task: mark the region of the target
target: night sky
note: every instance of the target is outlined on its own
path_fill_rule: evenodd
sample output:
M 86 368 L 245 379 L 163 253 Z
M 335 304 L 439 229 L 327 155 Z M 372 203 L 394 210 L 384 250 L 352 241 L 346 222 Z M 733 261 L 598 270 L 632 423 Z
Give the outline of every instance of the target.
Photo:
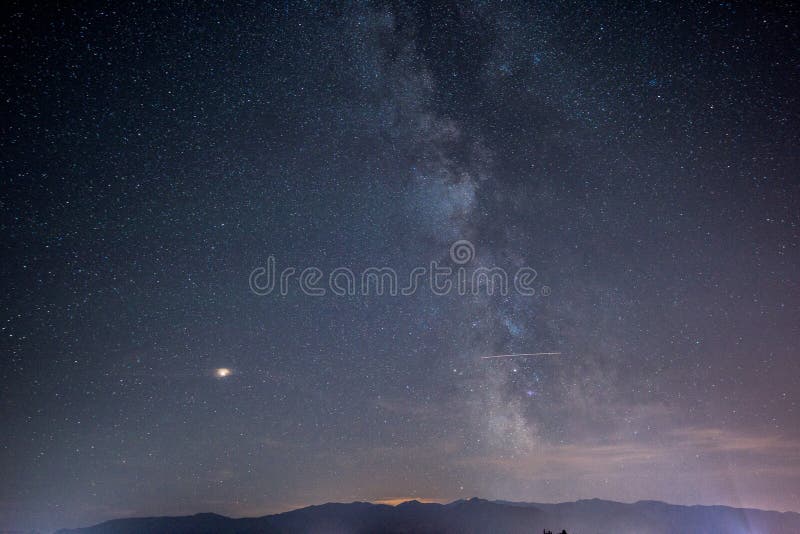
M 363 3 L 359 5 L 130 3 L 5 6 L 0 26 L 1 88 L 0 300 L 0 528 L 42 529 L 86 525 L 113 517 L 214 512 L 237 516 L 261 515 L 329 501 L 453 500 L 468 497 L 536 501 L 599 498 L 742 506 L 800 511 L 800 44 L 798 9 L 771 2 L 768 8 L 732 3 L 573 2 L 537 5 L 478 1 L 454 4 Z M 328 276 L 334 269 L 392 268 L 405 286 L 413 269 L 432 264 L 453 268 L 534 269 L 533 293 L 437 291 L 424 281 L 413 294 L 370 291 L 312 296 L 301 290 L 296 275 L 311 266 Z M 251 274 L 272 256 L 278 270 L 296 267 L 286 291 L 252 292 Z M 475 251 L 463 265 L 450 246 L 461 239 Z M 488 359 L 492 354 L 561 353 Z

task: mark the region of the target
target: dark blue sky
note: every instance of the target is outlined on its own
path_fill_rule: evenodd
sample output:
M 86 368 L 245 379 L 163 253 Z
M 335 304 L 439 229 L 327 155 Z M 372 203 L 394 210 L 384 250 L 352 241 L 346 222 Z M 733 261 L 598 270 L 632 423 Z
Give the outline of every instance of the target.
M 596 497 L 629 501 L 646 499 L 800 510 L 800 359 L 800 191 L 797 8 L 787 5 L 626 3 L 366 3 L 349 6 L 302 4 L 87 4 L 77 7 L 19 2 L 6 7 L 0 31 L 4 68 L 0 131 L 2 283 L 0 390 L 0 528 L 52 528 L 83 525 L 118 516 L 209 512 L 252 516 L 325 501 L 484 498 L 549 501 Z M 255 295 L 248 284 L 252 272 L 274 256 L 278 269 L 392 268 L 404 282 L 414 267 L 457 266 L 449 251 L 456 240 L 468 240 L 476 252 L 464 268 L 535 269 L 534 294 L 437 294 L 425 283 L 412 295 L 371 294 L 308 296 L 294 283 L 285 294 Z M 559 351 L 555 356 L 485 360 L 486 355 Z

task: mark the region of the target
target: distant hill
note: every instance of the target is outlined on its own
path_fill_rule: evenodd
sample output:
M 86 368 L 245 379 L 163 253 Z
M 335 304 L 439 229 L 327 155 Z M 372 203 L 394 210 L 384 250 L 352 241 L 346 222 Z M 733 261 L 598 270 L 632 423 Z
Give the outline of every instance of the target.
M 58 534 L 120 534 L 161 533 L 165 534 L 236 533 L 306 533 L 317 534 L 404 533 L 538 534 L 547 529 L 557 533 L 565 529 L 570 534 L 635 534 L 701 533 L 749 534 L 753 533 L 800 534 L 800 514 L 791 512 L 786 513 L 718 506 L 682 506 L 653 501 L 641 501 L 631 504 L 596 499 L 556 504 L 522 503 L 502 501 L 490 501 L 474 498 L 443 505 L 411 501 L 395 506 L 357 502 L 346 504 L 330 503 L 262 517 L 236 519 L 214 514 L 199 514 L 191 516 L 117 519 L 82 529 L 62 530 Z

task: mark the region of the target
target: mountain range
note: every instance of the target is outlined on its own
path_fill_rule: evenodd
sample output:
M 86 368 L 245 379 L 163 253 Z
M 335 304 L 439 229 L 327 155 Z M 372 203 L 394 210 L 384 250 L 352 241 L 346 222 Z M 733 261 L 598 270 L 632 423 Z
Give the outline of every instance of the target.
M 565 529 L 569 534 L 632 533 L 640 534 L 695 533 L 748 534 L 752 533 L 787 534 L 800 532 L 800 514 L 716 506 L 683 506 L 654 501 L 641 501 L 630 504 L 595 499 L 553 504 L 493 501 L 475 498 L 444 504 L 408 501 L 396 506 L 363 502 L 323 504 L 256 518 L 231 518 L 211 513 L 204 513 L 188 516 L 114 519 L 86 528 L 60 530 L 57 534 L 140 534 L 281 533 L 347 534 L 366 533 L 482 533 L 534 534 L 547 530 L 558 533 Z

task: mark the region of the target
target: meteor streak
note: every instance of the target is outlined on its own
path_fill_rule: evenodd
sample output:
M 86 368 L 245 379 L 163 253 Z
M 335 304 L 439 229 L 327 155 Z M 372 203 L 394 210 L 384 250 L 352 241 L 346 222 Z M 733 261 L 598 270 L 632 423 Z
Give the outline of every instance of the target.
M 524 353 L 506 354 L 486 356 L 481 357 L 481 359 L 496 359 L 503 358 L 526 357 L 537 356 L 556 355 L 560 355 L 562 352 L 539 352 L 537 353 Z

